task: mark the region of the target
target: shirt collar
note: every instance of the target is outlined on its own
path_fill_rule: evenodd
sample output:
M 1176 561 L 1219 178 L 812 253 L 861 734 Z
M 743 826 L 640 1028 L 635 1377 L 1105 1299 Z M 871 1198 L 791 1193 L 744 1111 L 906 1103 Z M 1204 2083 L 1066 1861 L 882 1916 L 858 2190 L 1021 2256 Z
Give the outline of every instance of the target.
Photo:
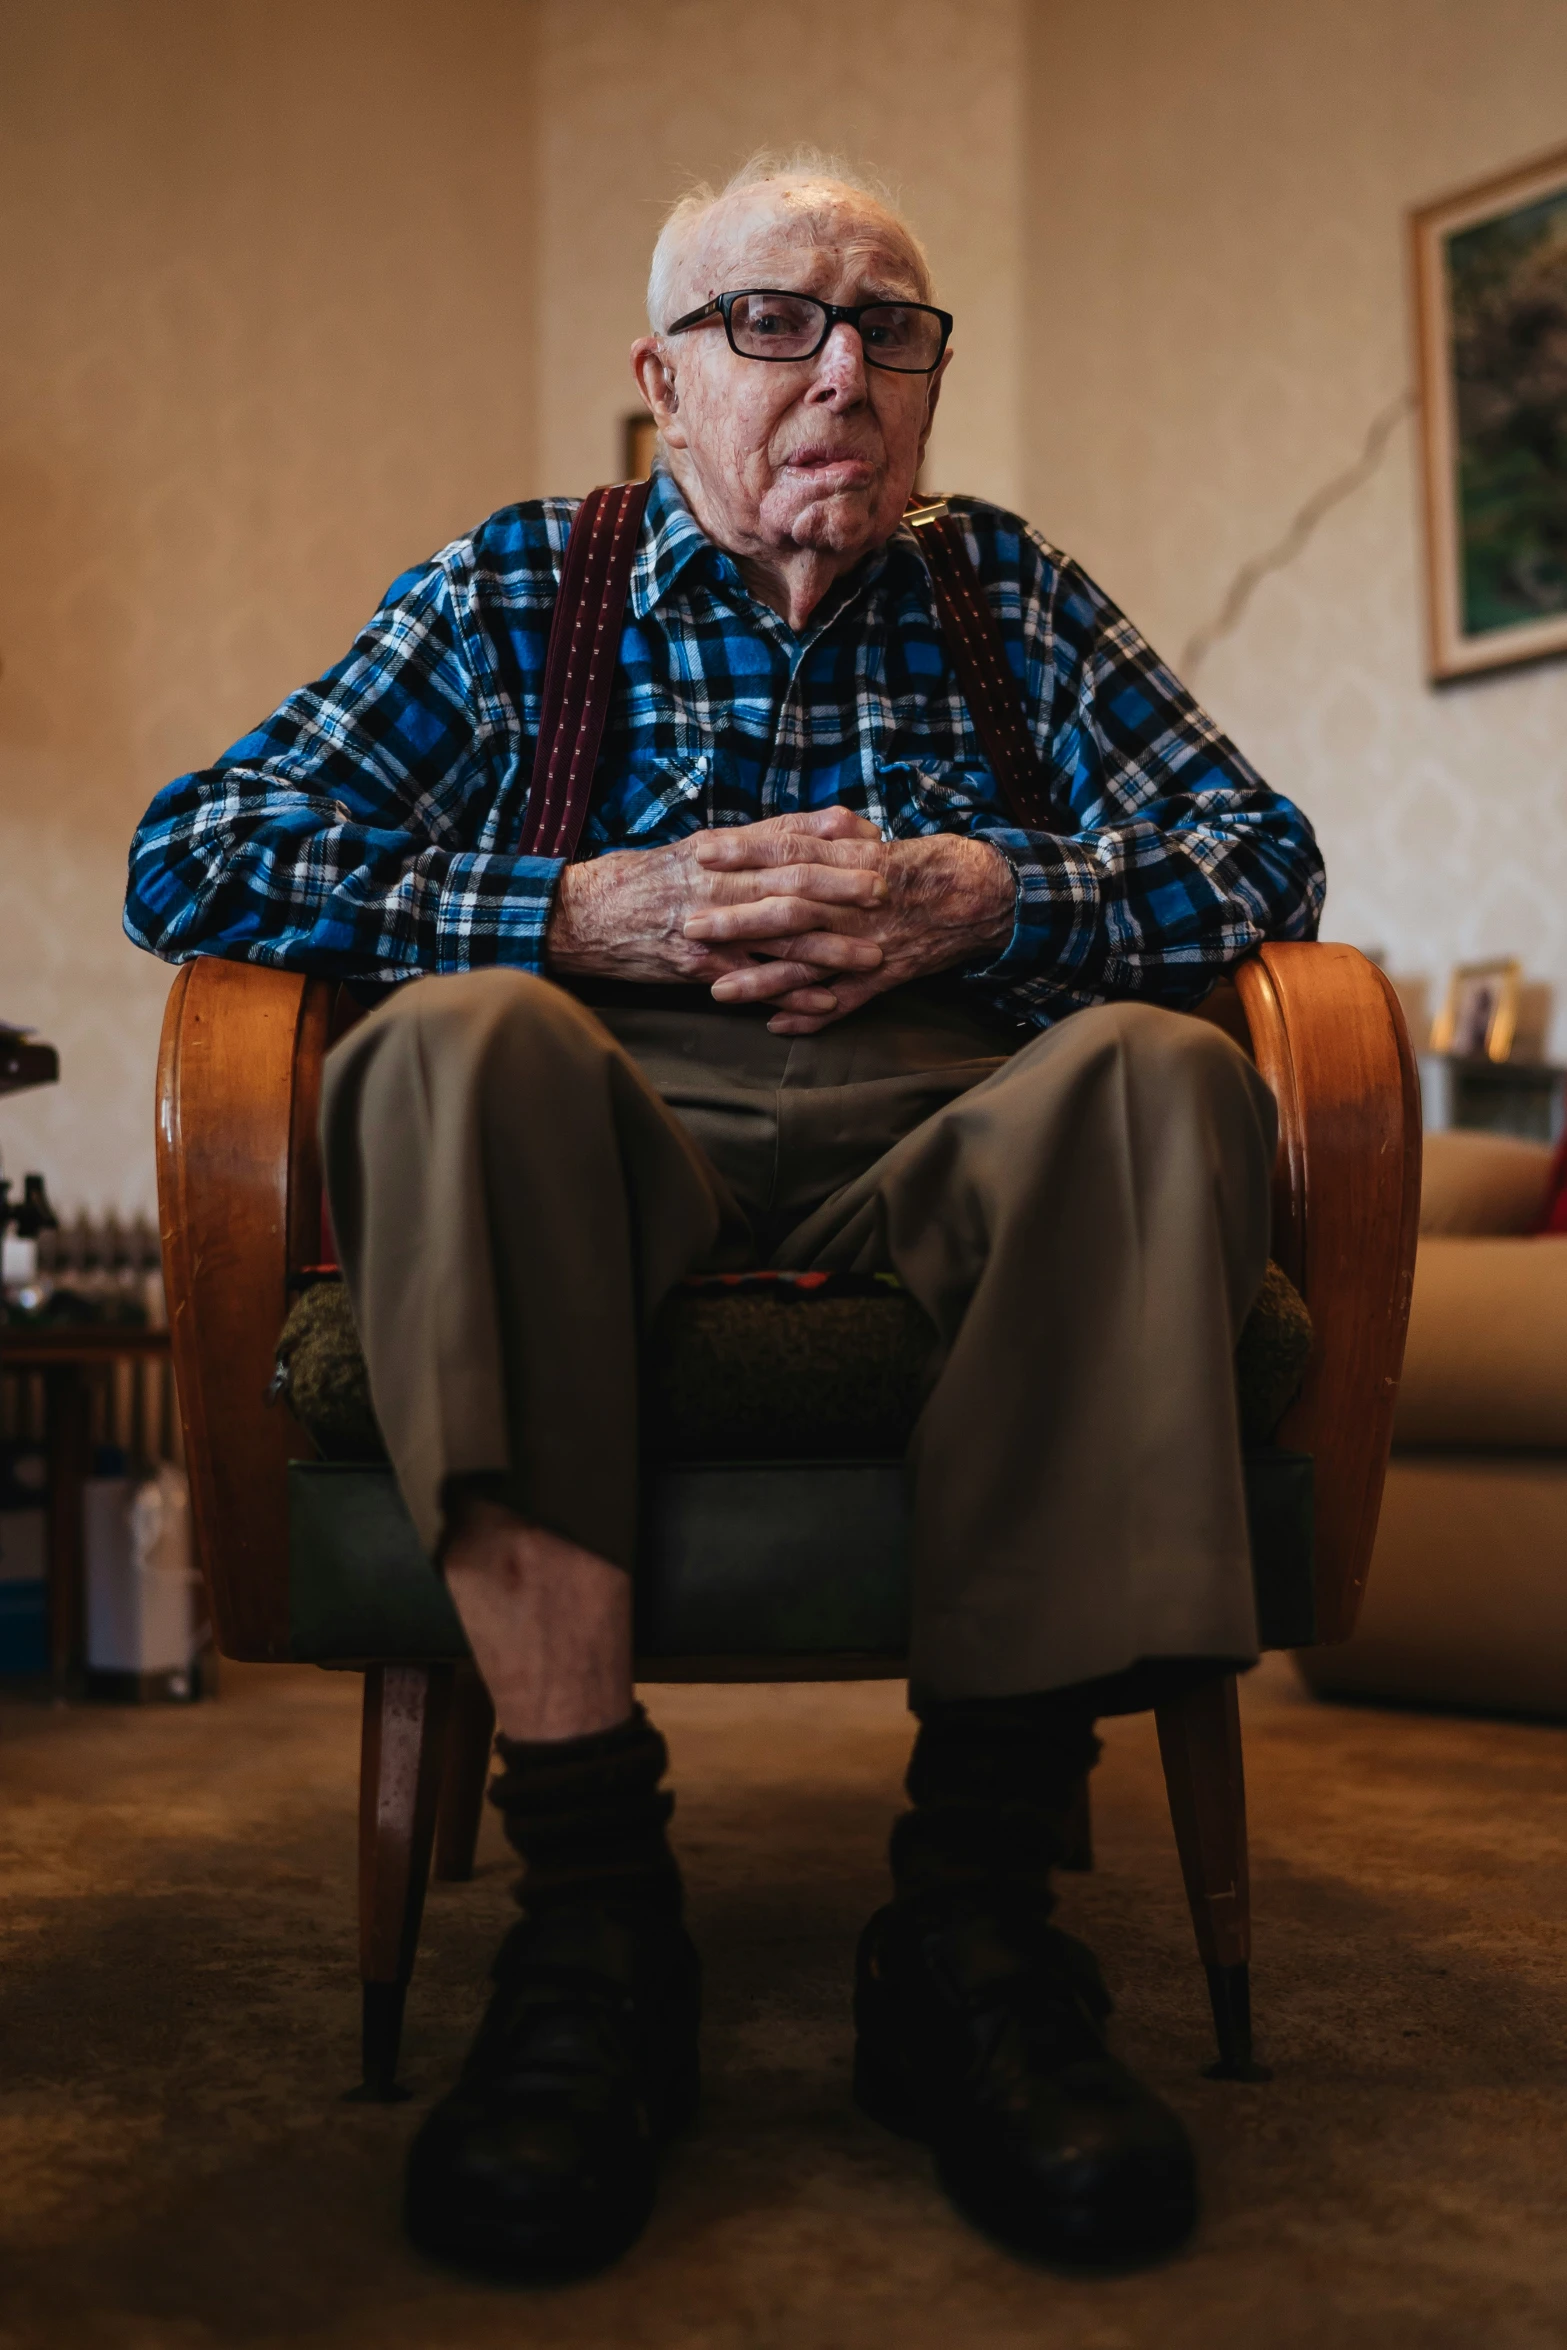
M 661 465 L 655 465 L 639 543 L 632 570 L 629 598 L 631 613 L 639 620 L 644 619 L 675 583 L 692 561 L 706 551 L 716 551 L 690 512 L 670 473 Z
M 637 553 L 633 563 L 629 599 L 630 612 L 637 620 L 645 619 L 695 560 L 706 552 L 733 571 L 732 560 L 710 541 L 692 515 L 671 474 L 661 465 L 655 465 Z M 845 601 L 850 601 L 880 577 L 890 560 L 913 564 L 916 575 L 924 574 L 924 562 L 915 534 L 902 523 L 889 542 L 856 573 Z M 841 608 L 839 597 L 827 600 L 832 614 Z

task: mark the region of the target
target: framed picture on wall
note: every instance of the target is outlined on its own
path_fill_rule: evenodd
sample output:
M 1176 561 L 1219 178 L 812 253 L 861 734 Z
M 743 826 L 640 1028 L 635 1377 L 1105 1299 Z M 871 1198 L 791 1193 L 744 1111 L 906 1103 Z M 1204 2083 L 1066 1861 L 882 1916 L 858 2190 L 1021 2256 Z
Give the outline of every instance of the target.
M 1567 148 L 1422 207 L 1411 216 L 1419 385 L 1423 435 L 1430 671 L 1441 680 L 1567 651 Z
M 1499 958 L 1455 967 L 1443 1007 L 1432 1027 L 1430 1043 L 1433 1052 L 1476 1060 L 1505 1061 L 1510 1054 L 1516 1032 L 1520 993 L 1520 964 L 1515 958 Z

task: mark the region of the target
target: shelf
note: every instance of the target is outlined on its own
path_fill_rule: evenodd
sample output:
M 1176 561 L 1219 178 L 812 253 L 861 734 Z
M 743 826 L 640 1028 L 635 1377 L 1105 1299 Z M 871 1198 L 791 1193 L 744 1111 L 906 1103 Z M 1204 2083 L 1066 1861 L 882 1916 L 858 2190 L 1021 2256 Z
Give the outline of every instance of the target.
M 1506 1061 L 1426 1054 L 1421 1060 L 1421 1084 L 1428 1130 L 1454 1129 L 1495 1132 L 1543 1142 L 1555 1141 L 1562 1130 L 1567 1109 L 1567 1069 L 1555 1064 L 1531 1061 Z
M 0 1323 L 0 1368 L 10 1370 L 58 1368 L 75 1365 L 87 1366 L 120 1358 L 159 1359 L 170 1352 L 169 1329 L 125 1324 L 44 1325 Z

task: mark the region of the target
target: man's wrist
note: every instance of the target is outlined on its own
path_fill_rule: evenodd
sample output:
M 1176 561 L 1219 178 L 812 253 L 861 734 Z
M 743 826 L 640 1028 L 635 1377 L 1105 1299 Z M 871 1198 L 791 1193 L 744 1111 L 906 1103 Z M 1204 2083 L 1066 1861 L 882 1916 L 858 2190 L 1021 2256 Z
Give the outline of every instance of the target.
M 566 863 L 560 869 L 542 941 L 542 961 L 547 970 L 564 972 L 581 971 L 592 942 L 592 908 L 598 892 L 590 863 Z
M 1013 864 L 993 842 L 971 838 L 965 845 L 979 853 L 973 859 L 975 904 L 973 917 L 974 953 L 991 961 L 1003 952 L 1014 934 L 1019 880 Z

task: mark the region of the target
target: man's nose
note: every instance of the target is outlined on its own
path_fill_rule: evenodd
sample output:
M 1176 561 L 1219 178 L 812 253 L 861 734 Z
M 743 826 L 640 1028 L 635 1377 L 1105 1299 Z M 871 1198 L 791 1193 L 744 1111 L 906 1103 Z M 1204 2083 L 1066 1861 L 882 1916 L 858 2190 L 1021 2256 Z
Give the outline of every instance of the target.
M 812 391 L 817 397 L 831 394 L 848 399 L 864 396 L 866 388 L 864 347 L 859 333 L 848 321 L 837 321 L 818 355 Z

